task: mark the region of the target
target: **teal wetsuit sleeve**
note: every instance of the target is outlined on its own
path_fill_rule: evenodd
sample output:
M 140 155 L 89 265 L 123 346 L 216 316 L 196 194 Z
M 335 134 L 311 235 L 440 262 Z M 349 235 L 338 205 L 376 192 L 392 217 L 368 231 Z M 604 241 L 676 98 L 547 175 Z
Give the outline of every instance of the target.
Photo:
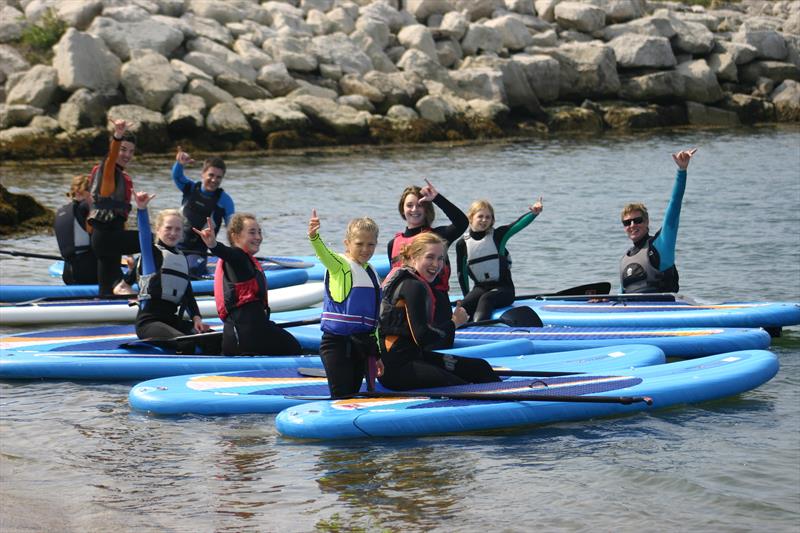
M 671 267 L 675 264 L 675 250 L 682 203 L 687 180 L 687 171 L 678 169 L 670 201 L 666 209 L 662 228 L 652 244 L 658 252 L 660 258 L 659 271 L 664 271 Z
M 537 215 L 530 211 L 528 211 L 511 224 L 497 229 L 495 232 L 495 237 L 497 240 L 498 253 L 501 255 L 505 253 L 507 241 L 514 235 L 531 224 Z

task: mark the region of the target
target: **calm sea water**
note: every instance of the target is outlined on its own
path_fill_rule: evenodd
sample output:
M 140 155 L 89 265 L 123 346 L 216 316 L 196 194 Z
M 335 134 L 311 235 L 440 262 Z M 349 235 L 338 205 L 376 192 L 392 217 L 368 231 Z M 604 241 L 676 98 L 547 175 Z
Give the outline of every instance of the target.
M 0 530 L 26 526 L 53 531 L 385 531 L 797 531 L 800 527 L 800 328 L 793 327 L 772 344 L 783 366 L 776 378 L 758 389 L 732 399 L 631 416 L 498 433 L 338 443 L 302 443 L 277 436 L 272 416 L 152 418 L 130 411 L 126 399 L 130 384 L 53 382 L 0 383 Z M 474 199 L 487 197 L 495 206 L 498 223 L 510 222 L 542 194 L 545 212 L 510 243 L 518 289 L 548 292 L 593 281 L 616 281 L 617 260 L 627 245 L 618 214 L 627 201 L 645 201 L 657 226 L 669 197 L 676 169 L 669 153 L 688 147 L 700 148 L 690 166 L 677 249 L 682 291 L 700 300 L 800 300 L 800 129 L 763 128 L 732 132 L 686 130 L 625 137 L 544 140 L 377 150 L 367 149 L 231 159 L 224 185 L 241 210 L 257 213 L 265 230 L 264 254 L 309 254 L 304 234 L 311 207 L 319 211 L 324 239 L 337 244 L 350 217 L 369 215 L 382 229 L 378 253 L 402 224 L 395 207 L 402 187 L 428 177 L 441 193 L 464 208 Z M 22 166 L 0 165 L 3 184 L 15 192 L 27 191 L 54 208 L 61 203 L 71 175 L 88 170 L 89 162 Z M 174 206 L 180 199 L 169 178 L 170 160 L 141 157 L 131 166 L 137 189 L 157 192 L 156 208 Z M 2 283 L 48 282 L 47 261 L 0 258 Z M 57 250 L 53 236 L 2 240 L 2 248 L 51 253 Z

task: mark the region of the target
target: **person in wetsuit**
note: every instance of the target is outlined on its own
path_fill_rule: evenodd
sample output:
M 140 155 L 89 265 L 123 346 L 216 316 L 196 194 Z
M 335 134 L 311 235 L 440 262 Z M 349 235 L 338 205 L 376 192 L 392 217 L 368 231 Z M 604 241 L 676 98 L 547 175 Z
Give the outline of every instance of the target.
M 204 323 L 192 290 L 186 258 L 177 247 L 183 232 L 184 218 L 178 209 L 167 209 L 160 212 L 156 219 L 156 243 L 152 243 L 149 216 L 147 206 L 154 196 L 144 192 L 135 192 L 134 197 L 137 209 L 141 258 L 138 271 L 139 297 L 139 308 L 136 319 L 136 334 L 141 339 L 171 339 L 179 336 L 209 331 L 209 326 Z M 178 347 L 180 353 L 194 353 L 194 343 L 188 342 Z M 185 311 L 192 320 L 183 319 Z
M 468 211 L 469 229 L 456 243 L 456 252 L 459 283 L 464 297 L 461 304 L 473 321 L 490 319 L 495 309 L 512 304 L 515 296 L 515 290 L 511 275 L 510 266 L 511 261 L 506 245 L 508 239 L 529 225 L 543 209 L 541 196 L 538 201 L 529 207 L 528 211 L 511 224 L 494 228 L 495 217 L 492 205 L 487 200 L 479 200 L 472 203 Z M 469 287 L 471 278 L 474 284 L 470 291 Z
M 122 255 L 139 252 L 138 231 L 125 229 L 131 206 L 131 198 L 133 190 L 133 181 L 125 170 L 134 157 L 136 140 L 125 121 L 120 119 L 113 121 L 114 131 L 110 144 L 108 155 L 101 164 L 95 166 L 91 174 L 91 190 L 92 200 L 88 220 L 91 236 L 91 248 L 97 258 L 97 279 L 100 297 L 115 294 L 130 294 L 134 292 L 124 282 L 120 283 L 123 277 L 120 265 Z
M 207 219 L 207 224 L 202 230 L 192 228 L 208 248 L 219 260 L 215 270 L 214 289 L 217 310 L 224 324 L 222 350 L 225 355 L 291 355 L 300 353 L 302 348 L 293 336 L 270 320 L 267 282 L 260 263 L 255 257 L 263 239 L 261 229 L 254 215 L 247 213 L 237 213 L 232 218 L 227 230 L 230 247 L 217 242 L 211 219 Z
M 622 293 L 632 293 L 679 292 L 679 277 L 675 262 L 675 248 L 680 217 L 682 201 L 686 185 L 688 165 L 696 149 L 682 151 L 672 155 L 673 159 L 678 167 L 670 201 L 666 209 L 661 229 L 651 236 L 649 225 L 649 215 L 646 207 L 640 203 L 632 203 L 625 206 L 621 214 L 621 219 L 625 232 L 633 244 L 621 258 L 619 268 Z
M 219 232 L 223 222 L 228 225 L 235 211 L 233 199 L 220 186 L 226 172 L 226 165 L 220 157 L 213 157 L 206 159 L 203 164 L 200 182 L 195 182 L 184 175 L 184 167 L 195 162 L 179 145 L 172 171 L 172 178 L 175 185 L 182 193 L 182 213 L 188 221 L 180 246 L 186 253 L 191 275 L 196 278 L 200 278 L 208 274 L 207 265 L 207 254 L 202 240 L 193 232 L 192 228 L 202 229 L 209 217 L 213 221 L 215 234 Z
M 379 330 L 384 371 L 379 380 L 387 388 L 401 390 L 500 381 L 488 363 L 481 359 L 444 355 L 432 350 L 452 348 L 456 328 L 467 321 L 467 312 L 459 305 L 452 309 L 447 293 L 435 288 L 437 277 L 445 263 L 445 242 L 431 231 L 417 235 L 401 252 L 403 266 L 394 270 L 384 282 L 379 321 Z
M 380 278 L 369 262 L 377 246 L 378 226 L 372 219 L 365 217 L 351 220 L 347 228 L 344 241 L 345 250 L 343 254 L 336 254 L 330 251 L 319 234 L 320 222 L 316 210 L 312 210 L 308 228 L 308 237 L 317 256 L 326 269 L 325 291 L 321 321 L 322 336 L 319 351 L 326 371 L 331 397 L 346 397 L 358 392 L 365 376 L 370 391 L 374 384 L 372 380 L 382 374 L 383 367 L 380 358 L 376 333 L 379 306 L 381 298 Z M 374 376 L 368 369 L 374 364 Z
M 54 225 L 54 230 L 59 250 L 64 260 L 64 265 L 62 276 L 64 283 L 68 285 L 81 284 L 97 284 L 97 258 L 91 248 L 91 237 L 88 231 L 87 220 L 91 208 L 90 175 L 78 175 L 73 177 L 71 187 L 67 197 L 71 199 L 69 203 L 62 206 L 57 210 Z
M 402 232 L 398 232 L 388 243 L 387 250 L 392 269 L 402 267 L 401 253 L 403 248 L 410 243 L 413 238 L 421 233 L 428 232 L 433 232 L 445 241 L 445 264 L 436 281 L 436 286 L 446 294 L 449 290 L 450 265 L 447 255 L 447 248 L 467 230 L 468 220 L 465 214 L 436 190 L 429 180 L 425 179 L 426 185 L 422 188 L 415 186 L 409 186 L 402 192 L 398 205 L 398 211 L 406 223 L 406 229 Z M 438 206 L 450 220 L 452 224 L 432 227 L 435 217 L 434 205 Z

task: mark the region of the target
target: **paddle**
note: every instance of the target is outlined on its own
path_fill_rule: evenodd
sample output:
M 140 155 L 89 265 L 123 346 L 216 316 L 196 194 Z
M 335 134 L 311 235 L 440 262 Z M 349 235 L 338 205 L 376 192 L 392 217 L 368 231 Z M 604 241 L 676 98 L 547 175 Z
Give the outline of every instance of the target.
M 598 297 L 596 295 L 608 295 L 611 289 L 611 284 L 607 282 L 599 282 L 581 285 L 565 289 L 554 293 L 532 294 L 519 295 L 515 296 L 514 300 L 548 298 L 546 297 L 571 296 Z
M 589 295 L 569 295 L 565 296 L 539 297 L 539 299 L 548 300 L 568 300 L 577 301 L 596 300 L 597 303 L 608 302 L 629 302 L 638 301 L 665 302 L 688 301 L 685 297 L 681 297 L 673 293 L 621 293 L 619 294 Z
M 538 371 L 505 370 L 495 369 L 493 368 L 494 373 L 498 376 L 507 377 L 554 377 L 576 375 L 583 374 L 579 372 Z M 298 368 L 297 370 L 298 374 L 308 377 L 316 377 L 323 378 L 328 377 L 324 368 Z
M 0 254 L 22 257 L 36 258 L 54 260 L 58 261 L 64 259 L 59 255 L 51 255 L 34 253 L 17 251 L 5 250 L 0 250 Z
M 393 391 L 389 392 L 361 392 L 352 396 L 340 398 L 313 396 L 295 396 L 287 395 L 286 398 L 293 399 L 311 401 L 342 400 L 365 398 L 400 398 L 458 400 L 471 400 L 509 402 L 524 401 L 566 402 L 587 403 L 617 403 L 625 405 L 641 402 L 652 405 L 652 398 L 645 396 L 598 396 L 525 394 L 517 393 L 513 394 L 459 393 L 440 393 L 405 391 Z
M 475 326 L 481 326 L 502 323 L 512 327 L 543 327 L 543 323 L 537 314 L 530 307 L 524 306 L 519 306 L 508 309 L 497 318 L 465 323 L 461 325 L 458 329 Z

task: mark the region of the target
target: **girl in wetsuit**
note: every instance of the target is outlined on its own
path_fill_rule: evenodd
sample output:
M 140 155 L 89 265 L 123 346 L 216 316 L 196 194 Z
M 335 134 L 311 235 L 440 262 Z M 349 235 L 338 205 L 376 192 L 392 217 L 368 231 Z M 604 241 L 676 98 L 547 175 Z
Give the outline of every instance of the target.
M 452 310 L 447 294 L 435 288 L 434 284 L 445 262 L 445 243 L 440 237 L 430 231 L 416 237 L 402 252 L 403 267 L 394 270 L 387 278 L 383 287 L 384 292 L 380 309 L 379 330 L 382 347 L 383 375 L 378 380 L 389 389 L 402 390 L 474 383 L 499 381 L 488 363 L 481 359 L 448 356 L 431 350 L 452 348 L 456 328 L 467 321 L 466 311 L 458 305 Z
M 138 282 L 140 286 L 139 299 L 140 306 L 136 319 L 136 333 L 139 338 L 169 339 L 186 334 L 205 332 L 210 329 L 203 321 L 191 287 L 187 260 L 183 253 L 176 248 L 182 236 L 184 219 L 179 210 L 167 209 L 160 212 L 156 219 L 156 243 L 152 244 L 148 211 L 147 206 L 154 196 L 144 192 L 135 192 L 134 197 L 137 207 L 137 214 L 141 255 Z M 184 353 L 194 353 L 194 344 L 190 342 L 179 346 L 178 351 Z M 183 319 L 184 311 L 191 317 L 191 321 Z
M 515 292 L 510 270 L 510 260 L 506 245 L 509 238 L 529 225 L 542 210 L 542 197 L 530 207 L 528 211 L 511 224 L 494 228 L 495 217 L 493 208 L 487 200 L 479 200 L 472 203 L 468 212 L 470 228 L 456 243 L 456 252 L 459 284 L 465 297 L 461 303 L 468 314 L 475 321 L 490 319 L 494 309 L 513 304 Z M 469 290 L 470 279 L 474 282 L 473 290 Z
M 71 201 L 57 209 L 54 230 L 58 246 L 61 254 L 64 259 L 64 266 L 62 278 L 66 285 L 80 284 L 93 284 L 97 282 L 97 258 L 91 248 L 91 237 L 88 231 L 87 220 L 91 206 L 90 175 L 76 175 L 72 180 L 70 191 L 67 196 Z
M 308 231 L 310 242 L 321 262 L 327 269 L 325 277 L 325 294 L 321 319 L 322 336 L 319 350 L 325 369 L 332 397 L 347 397 L 359 391 L 364 377 L 368 378 L 368 389 L 372 389 L 374 377 L 382 374 L 376 331 L 381 293 L 379 275 L 369 263 L 377 245 L 378 225 L 370 218 L 355 218 L 349 224 L 344 238 L 345 254 L 334 254 L 326 247 L 319 234 L 320 223 L 316 210 L 312 210 Z M 374 365 L 374 373 L 369 373 L 370 365 Z
M 254 256 L 259 250 L 262 240 L 262 231 L 254 215 L 246 213 L 237 213 L 232 218 L 227 230 L 230 247 L 216 241 L 212 220 L 208 218 L 206 227 L 201 230 L 192 228 L 213 254 L 220 259 L 215 270 L 214 289 L 217 310 L 224 323 L 222 350 L 225 355 L 288 355 L 301 353 L 301 346 L 294 337 L 269 319 L 270 311 L 268 304 L 267 282 L 259 262 Z
M 468 220 L 464 213 L 436 190 L 429 180 L 425 179 L 426 185 L 422 188 L 415 186 L 409 186 L 402 193 L 398 205 L 398 209 L 407 226 L 405 231 L 397 233 L 388 243 L 387 251 L 393 269 L 402 267 L 401 251 L 413 238 L 421 233 L 432 232 L 442 238 L 445 243 L 445 264 L 436 281 L 436 287 L 446 294 L 449 290 L 450 265 L 447 256 L 447 247 L 464 233 L 468 226 Z M 438 206 L 450 220 L 452 224 L 433 227 L 431 226 L 435 218 L 434 205 Z

